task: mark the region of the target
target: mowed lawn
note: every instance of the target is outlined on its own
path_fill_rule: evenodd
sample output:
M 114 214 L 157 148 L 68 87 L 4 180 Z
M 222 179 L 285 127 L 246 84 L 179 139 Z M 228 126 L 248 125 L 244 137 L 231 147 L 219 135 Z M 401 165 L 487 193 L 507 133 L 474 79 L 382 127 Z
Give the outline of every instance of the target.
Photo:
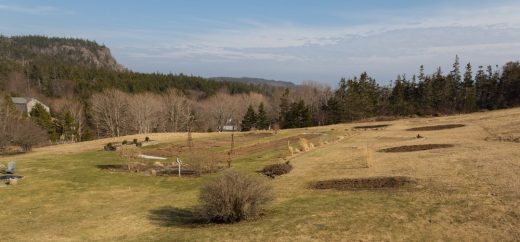
M 27 177 L 15 186 L 1 186 L 0 241 L 280 241 L 372 241 L 391 240 L 434 241 L 519 241 L 520 234 L 520 144 L 511 140 L 520 136 L 520 109 L 433 118 L 417 118 L 383 122 L 372 122 L 280 131 L 277 135 L 249 139 L 236 143 L 237 148 L 253 147 L 307 134 L 320 134 L 310 139 L 317 147 L 289 158 L 294 167 L 291 173 L 275 179 L 264 178 L 274 189 L 275 200 L 267 207 L 263 216 L 257 220 L 231 224 L 200 224 L 193 220 L 192 208 L 198 205 L 198 192 L 201 185 L 219 173 L 200 177 L 155 177 L 137 173 L 112 172 L 100 170 L 96 166 L 121 163 L 115 152 L 101 151 L 103 144 L 113 139 L 42 148 L 25 155 L 0 158 L 1 163 L 16 159 L 19 174 Z M 330 179 L 371 177 L 406 176 L 415 180 L 416 184 L 398 188 L 346 191 L 308 189 L 311 182 Z M 263 166 L 279 162 L 281 157 L 286 155 L 286 144 L 279 142 L 275 146 L 259 149 L 251 148 L 251 154 L 244 155 L 233 162 L 233 168 L 256 174 Z M 384 148 L 418 144 L 454 144 L 451 148 L 411 152 L 389 153 L 377 152 Z M 151 138 L 161 141 L 161 147 L 173 143 L 185 143 L 186 134 L 149 134 Z M 229 139 L 229 134 L 194 134 L 194 145 Z M 443 124 L 463 124 L 467 126 L 452 129 L 431 131 L 405 131 L 409 128 Z M 386 128 L 365 130 L 353 129 L 355 125 L 391 124 Z M 224 146 L 210 151 L 225 151 Z

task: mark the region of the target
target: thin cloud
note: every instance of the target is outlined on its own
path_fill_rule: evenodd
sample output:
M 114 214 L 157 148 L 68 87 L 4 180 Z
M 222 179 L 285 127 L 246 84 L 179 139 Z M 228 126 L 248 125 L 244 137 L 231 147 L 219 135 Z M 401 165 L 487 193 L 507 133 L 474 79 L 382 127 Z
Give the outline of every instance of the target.
M 68 10 L 62 10 L 58 8 L 50 6 L 26 6 L 10 5 L 0 4 L 0 11 L 7 12 L 21 13 L 25 14 L 38 15 L 42 15 L 60 13 L 69 14 L 73 14 L 73 12 Z

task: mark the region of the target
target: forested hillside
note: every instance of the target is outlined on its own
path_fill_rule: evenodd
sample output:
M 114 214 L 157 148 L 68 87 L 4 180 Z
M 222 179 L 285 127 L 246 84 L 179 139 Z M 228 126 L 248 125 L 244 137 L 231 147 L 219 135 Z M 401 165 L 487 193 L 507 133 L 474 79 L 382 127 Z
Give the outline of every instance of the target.
M 124 68 L 112 57 L 108 48 L 95 42 L 81 39 L 63 38 L 52 38 L 41 36 L 20 36 L 10 37 L 0 36 L 0 89 L 20 94 L 25 93 L 37 93 L 50 97 L 78 96 L 85 99 L 94 93 L 109 88 L 116 88 L 123 91 L 133 93 L 148 91 L 155 92 L 163 92 L 169 88 L 174 88 L 185 91 L 192 90 L 201 91 L 206 97 L 222 89 L 227 89 L 231 93 L 242 93 L 261 90 L 253 85 L 226 81 L 220 82 L 210 81 L 204 78 L 180 74 L 142 73 L 133 72 Z
M 333 88 L 317 83 L 304 83 L 299 85 L 275 86 L 264 83 L 256 84 L 222 80 L 218 81 L 180 74 L 140 73 L 124 69 L 111 56 L 108 48 L 91 41 L 76 39 L 50 38 L 38 36 L 21 37 L 0 37 L 0 93 L 7 98 L 0 100 L 1 136 L 6 137 L 0 145 L 18 144 L 22 134 L 16 134 L 16 130 L 25 130 L 18 125 L 24 125 L 34 130 L 34 123 L 44 131 L 43 139 L 55 142 L 72 142 L 102 137 L 154 132 L 207 131 L 221 131 L 225 125 L 234 125 L 245 130 L 270 128 L 274 127 L 291 128 L 340 123 L 369 118 L 386 117 L 441 115 L 507 108 L 520 105 L 520 62 L 508 62 L 503 66 L 482 66 L 474 67 L 469 63 L 462 65 L 456 56 L 452 69 L 446 71 L 439 69 L 432 74 L 425 73 L 422 65 L 417 75 L 399 75 L 387 85 L 381 85 L 366 72 L 357 77 L 340 80 L 338 86 Z M 40 109 L 33 110 L 30 123 L 23 114 L 17 114 L 9 100 L 8 96 L 23 96 L 36 97 L 51 107 L 51 114 L 47 115 Z

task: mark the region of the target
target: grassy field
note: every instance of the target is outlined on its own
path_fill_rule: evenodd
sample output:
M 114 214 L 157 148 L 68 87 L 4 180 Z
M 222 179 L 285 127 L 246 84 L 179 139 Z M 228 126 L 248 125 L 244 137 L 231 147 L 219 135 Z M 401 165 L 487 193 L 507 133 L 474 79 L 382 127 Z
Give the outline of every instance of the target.
M 520 143 L 514 142 L 514 137 L 520 137 L 520 109 L 433 118 L 417 118 L 392 121 L 349 124 L 281 131 L 276 135 L 266 135 L 255 138 L 240 138 L 249 134 L 237 134 L 236 148 L 243 152 L 233 163 L 233 168 L 253 173 L 266 165 L 279 162 L 281 157 L 286 155 L 286 139 L 311 134 L 311 142 L 323 145 L 289 158 L 294 167 L 292 173 L 273 179 L 264 178 L 274 187 L 275 200 L 266 208 L 265 215 L 257 220 L 228 225 L 194 223 L 191 208 L 197 205 L 198 190 L 203 183 L 217 174 L 200 177 L 156 177 L 138 173 L 111 172 L 100 170 L 96 166 L 120 163 L 115 152 L 101 151 L 104 144 L 115 139 L 110 139 L 40 148 L 28 154 L 11 157 L 0 157 L 0 164 L 16 159 L 19 174 L 27 177 L 14 186 L 0 186 L 1 207 L 0 212 L 0 241 L 244 241 L 248 240 L 263 241 L 379 241 L 383 240 L 402 241 L 520 241 Z M 375 177 L 376 176 L 406 176 L 416 180 L 416 184 L 400 188 L 346 191 L 309 189 L 309 183 L 326 179 Z M 216 153 L 225 151 L 229 134 L 194 134 L 194 145 L 214 145 L 205 149 Z M 384 153 L 378 151 L 385 148 L 419 144 L 453 144 L 453 147 L 413 152 Z M 145 150 L 158 149 L 185 142 L 187 134 L 149 134 L 151 138 L 160 141 L 162 145 Z M 464 127 L 433 131 L 405 131 L 410 128 L 443 124 L 464 124 Z M 355 125 L 391 124 L 381 129 L 352 129 Z M 129 141 L 136 137 L 143 140 L 143 136 L 124 137 Z

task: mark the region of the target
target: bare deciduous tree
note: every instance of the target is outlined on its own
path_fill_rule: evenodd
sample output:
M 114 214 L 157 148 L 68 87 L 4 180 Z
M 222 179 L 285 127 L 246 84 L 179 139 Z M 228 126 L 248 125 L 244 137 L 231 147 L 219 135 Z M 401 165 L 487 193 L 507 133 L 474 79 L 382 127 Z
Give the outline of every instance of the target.
M 0 147 L 14 145 L 20 146 L 26 152 L 31 150 L 33 146 L 47 141 L 47 133 L 34 123 L 25 117 L 11 105 L 8 98 L 0 94 Z
M 164 118 L 163 121 L 165 130 L 171 132 L 177 132 L 183 130 L 185 130 L 188 125 L 192 115 L 192 110 L 191 105 L 189 101 L 183 93 L 175 89 L 170 89 L 162 96 L 162 102 L 163 114 Z
M 128 95 L 118 90 L 110 89 L 112 90 L 106 90 L 101 93 L 94 94 L 91 98 L 92 115 L 98 130 L 98 135 L 103 136 L 110 136 L 114 137 L 124 134 L 125 121 L 128 110 L 127 97 Z
M 129 125 L 131 126 L 132 130 L 140 134 L 153 132 L 156 126 L 157 127 L 159 118 L 160 106 L 159 108 L 160 102 L 157 96 L 153 94 L 149 93 L 144 93 L 140 94 L 136 94 L 129 97 L 128 104 L 128 109 Z

